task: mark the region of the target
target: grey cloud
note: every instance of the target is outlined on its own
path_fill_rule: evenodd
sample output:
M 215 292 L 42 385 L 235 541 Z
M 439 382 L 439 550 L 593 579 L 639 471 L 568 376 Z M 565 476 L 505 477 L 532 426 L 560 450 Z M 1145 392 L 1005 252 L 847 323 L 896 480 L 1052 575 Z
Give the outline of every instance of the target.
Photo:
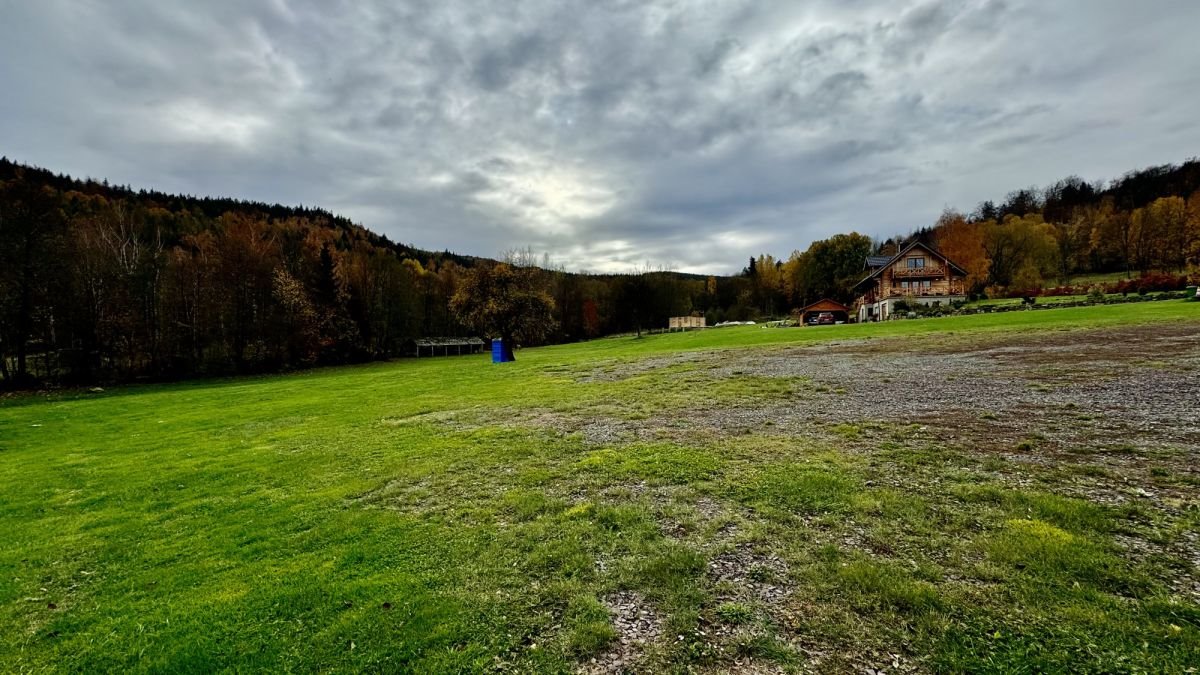
M 736 39 L 730 38 L 721 38 L 711 48 L 698 54 L 696 58 L 696 75 L 702 78 L 719 70 L 729 56 L 741 48 L 741 44 Z
M 936 0 L 931 2 L 911 8 L 903 14 L 897 23 L 887 26 L 887 54 L 892 58 L 899 60 L 913 59 L 918 61 L 922 59 L 926 51 L 933 47 L 954 19 L 955 12 L 949 5 L 952 0 Z
M 1191 27 L 1200 20 L 1200 5 L 1164 2 L 1158 11 L 1118 2 L 1008 0 L 755 2 L 526 2 L 502 7 L 475 2 L 328 2 L 321 0 L 87 3 L 49 0 L 6 4 L 0 30 L 0 154 L 66 172 L 159 189 L 326 206 L 398 241 L 485 256 L 528 244 L 575 268 L 617 269 L 650 261 L 693 271 L 733 272 L 754 252 L 785 253 L 847 228 L 881 236 L 932 223 L 945 205 L 969 209 L 980 200 L 1071 174 L 1107 176 L 1196 154 L 1200 133 L 1189 113 L 1200 104 Z
M 559 50 L 544 37 L 536 32 L 517 36 L 499 48 L 486 51 L 477 60 L 473 73 L 476 81 L 484 90 L 493 91 L 505 88 L 517 73 L 532 66 L 539 68 L 553 65 L 559 55 Z

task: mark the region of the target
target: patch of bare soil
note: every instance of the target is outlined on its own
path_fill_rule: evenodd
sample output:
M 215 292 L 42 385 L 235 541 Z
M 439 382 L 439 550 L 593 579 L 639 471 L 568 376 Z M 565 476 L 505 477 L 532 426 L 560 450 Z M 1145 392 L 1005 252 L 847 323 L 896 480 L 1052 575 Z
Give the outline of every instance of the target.
M 627 379 L 635 376 L 653 372 L 681 364 L 705 362 L 718 356 L 722 352 L 716 351 L 697 351 L 695 352 L 679 352 L 664 356 L 659 356 L 626 362 L 611 362 L 601 365 L 581 374 L 576 380 L 577 382 L 618 381 Z
M 752 545 L 744 544 L 710 558 L 708 566 L 709 575 L 716 585 L 719 600 L 733 600 L 754 599 L 772 606 L 788 596 L 791 590 L 786 563 L 777 556 L 757 552 Z
M 805 658 L 796 671 L 804 673 L 852 673 L 864 675 L 897 675 L 929 672 L 928 667 L 905 653 L 901 648 L 871 647 L 855 644 L 849 638 L 843 645 L 815 642 L 803 637 L 797 637 L 791 641 L 792 648 Z
M 416 414 L 407 416 L 381 418 L 380 423 L 386 426 L 398 427 L 401 426 L 421 424 L 432 424 L 453 425 L 460 416 L 462 411 L 454 410 L 447 410 Z
M 1114 535 L 1115 542 L 1124 550 L 1125 557 L 1139 563 L 1153 562 L 1165 566 L 1168 571 L 1165 581 L 1175 594 L 1200 601 L 1200 579 L 1196 576 L 1200 568 L 1200 534 L 1194 531 L 1179 532 L 1179 538 L 1169 542 L 1151 541 L 1144 538 L 1121 534 Z
M 579 673 L 590 675 L 604 673 L 638 672 L 637 667 L 648 647 L 660 639 L 663 629 L 662 619 L 649 603 L 638 593 L 623 591 L 606 597 L 602 601 L 610 613 L 617 636 L 612 647 L 601 655 L 594 657 L 578 669 Z
M 782 675 L 787 672 L 784 668 L 774 663 L 766 663 L 752 657 L 741 657 L 732 659 L 731 663 L 699 672 L 706 673 L 711 673 L 715 675 Z

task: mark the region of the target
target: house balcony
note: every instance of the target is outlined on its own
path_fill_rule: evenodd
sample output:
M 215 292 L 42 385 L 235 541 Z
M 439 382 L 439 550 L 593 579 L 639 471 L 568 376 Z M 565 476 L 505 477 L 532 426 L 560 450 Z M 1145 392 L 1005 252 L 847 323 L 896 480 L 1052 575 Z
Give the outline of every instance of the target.
M 946 273 L 946 268 L 939 266 L 928 266 L 924 267 L 912 267 L 914 268 L 903 267 L 893 268 L 892 273 L 893 277 L 900 278 L 944 277 Z
M 939 297 L 958 296 L 965 295 L 962 285 L 952 285 L 947 288 L 932 289 L 905 289 L 897 287 L 889 289 L 886 293 L 886 298 Z
M 924 289 L 916 288 L 905 289 L 898 286 L 890 287 L 875 288 L 863 294 L 857 302 L 861 305 L 868 305 L 884 300 L 908 298 L 919 298 L 926 297 L 933 298 L 965 295 L 965 287 L 960 283 L 952 283 L 947 286 L 941 285 L 937 288 Z

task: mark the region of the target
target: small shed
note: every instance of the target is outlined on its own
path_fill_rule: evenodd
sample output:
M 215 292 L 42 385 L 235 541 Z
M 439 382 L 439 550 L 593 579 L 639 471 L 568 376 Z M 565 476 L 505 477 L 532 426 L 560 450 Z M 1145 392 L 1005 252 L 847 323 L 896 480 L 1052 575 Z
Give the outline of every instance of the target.
M 706 327 L 706 316 L 699 316 L 669 317 L 668 327 L 669 331 L 698 329 Z
M 848 322 L 850 308 L 844 304 L 828 299 L 822 299 L 796 311 L 798 312 L 801 325 L 808 325 L 811 318 L 814 318 L 821 313 L 828 312 L 832 314 L 835 321 L 842 322 Z
M 485 341 L 476 337 L 469 338 L 455 337 L 430 337 L 408 341 L 405 351 L 407 355 L 419 357 L 434 356 L 451 356 L 480 353 L 488 345 Z

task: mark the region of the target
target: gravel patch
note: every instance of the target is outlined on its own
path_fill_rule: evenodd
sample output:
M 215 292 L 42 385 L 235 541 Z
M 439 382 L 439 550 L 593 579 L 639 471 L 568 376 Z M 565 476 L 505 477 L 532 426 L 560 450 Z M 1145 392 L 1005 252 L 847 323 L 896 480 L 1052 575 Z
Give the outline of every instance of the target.
M 663 629 L 662 619 L 641 595 L 633 592 L 623 591 L 606 597 L 602 601 L 612 616 L 613 625 L 617 633 L 617 637 L 612 648 L 600 655 L 592 658 L 577 671 L 588 675 L 604 673 L 638 672 L 636 667 L 647 647 L 660 639 Z
M 539 425 L 581 435 L 586 444 L 606 445 L 632 440 L 691 440 L 753 432 L 804 436 L 836 424 L 880 423 L 890 425 L 925 424 L 938 439 L 973 446 L 1010 449 L 1035 434 L 1040 446 L 1106 448 L 1137 443 L 1139 447 L 1176 448 L 1200 447 L 1200 333 L 1190 326 L 1143 327 L 1110 331 L 1075 331 L 1013 336 L 1000 334 L 955 338 L 929 338 L 928 349 L 910 339 L 861 341 L 802 347 L 691 353 L 633 363 L 605 372 L 604 378 L 621 379 L 683 362 L 694 363 L 709 381 L 750 376 L 792 379 L 802 384 L 792 396 L 738 403 L 710 402 L 633 419 L 602 415 L 537 414 Z M 696 378 L 695 370 L 686 374 L 663 373 L 663 387 L 673 386 L 672 378 Z
M 1173 593 L 1183 597 L 1194 603 L 1200 603 L 1200 534 L 1194 531 L 1179 532 L 1178 538 L 1169 543 L 1153 542 L 1137 537 L 1121 534 L 1114 535 L 1113 539 L 1122 549 L 1125 558 L 1140 564 L 1153 560 L 1171 565 L 1165 580 Z
M 576 378 L 576 382 L 622 381 L 636 376 L 645 374 L 682 364 L 705 362 L 720 355 L 721 351 L 695 351 L 693 352 L 679 352 L 664 356 L 651 357 L 633 361 L 623 362 L 610 362 L 592 369 Z
M 756 599 L 772 606 L 784 599 L 791 593 L 791 586 L 788 580 L 788 568 L 785 562 L 776 556 L 756 552 L 751 545 L 744 544 L 710 558 L 708 566 L 709 577 L 717 584 L 719 600 Z

